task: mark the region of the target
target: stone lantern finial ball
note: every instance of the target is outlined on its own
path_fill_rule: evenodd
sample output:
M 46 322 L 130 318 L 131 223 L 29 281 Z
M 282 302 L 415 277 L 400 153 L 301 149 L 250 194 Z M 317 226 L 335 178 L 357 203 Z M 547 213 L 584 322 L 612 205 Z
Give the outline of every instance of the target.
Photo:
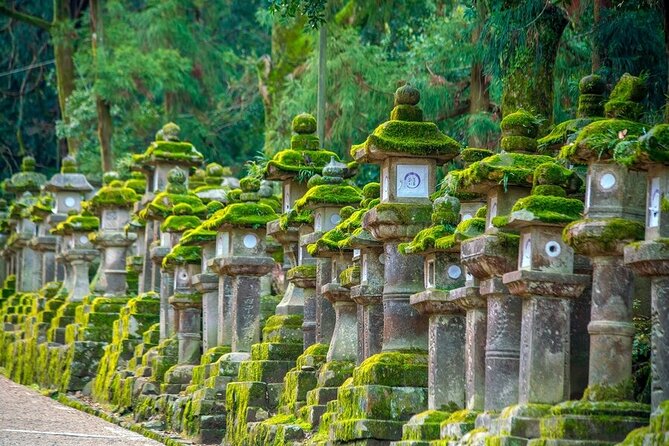
M 186 180 L 186 176 L 184 171 L 182 169 L 178 168 L 174 168 L 169 171 L 167 179 L 168 183 L 177 184 L 185 184 Z
M 65 174 L 68 173 L 75 173 L 77 172 L 77 168 L 78 166 L 75 158 L 69 155 L 62 159 L 61 166 L 61 173 Z
M 256 192 L 260 189 L 261 183 L 260 179 L 252 177 L 245 177 L 240 180 L 240 187 L 243 192 Z
M 433 212 L 432 219 L 434 224 L 444 224 L 457 225 L 460 217 L 459 214 L 461 207 L 460 202 L 456 197 L 445 195 L 434 200 L 433 205 Z
M 21 163 L 22 171 L 25 172 L 31 172 L 35 170 L 36 162 L 35 158 L 31 156 L 25 156 L 22 160 L 22 165 Z
M 104 172 L 102 182 L 103 180 L 103 185 L 108 186 L 110 186 L 113 181 L 121 180 L 120 179 L 120 175 L 115 171 Z
M 207 216 L 210 217 L 216 212 L 219 210 L 224 208 L 224 206 L 221 202 L 214 200 L 213 200 L 206 204 L 207 212 Z
M 409 105 L 414 106 L 418 104 L 420 100 L 420 94 L 419 90 L 414 87 L 411 84 L 407 83 L 406 84 L 398 88 L 395 93 L 394 98 L 394 106 L 403 105 Z
M 583 77 L 579 82 L 579 94 L 594 94 L 601 95 L 605 93 L 606 89 L 606 83 L 604 79 L 600 76 L 595 74 L 591 74 Z
M 176 124 L 171 122 L 164 125 L 161 130 L 163 139 L 167 141 L 176 141 L 176 142 L 180 141 L 179 136 L 180 131 L 180 127 Z
M 211 177 L 216 177 L 218 178 L 223 177 L 224 173 L 223 167 L 220 164 L 212 162 L 213 163 L 209 163 L 206 167 L 206 176 Z
M 294 117 L 292 124 L 292 129 L 295 133 L 300 134 L 312 134 L 316 132 L 317 126 L 316 118 L 312 115 L 307 113 L 301 113 Z
M 273 193 L 272 185 L 270 181 L 262 180 L 261 183 L 258 193 L 260 197 L 264 198 L 268 198 L 272 197 Z

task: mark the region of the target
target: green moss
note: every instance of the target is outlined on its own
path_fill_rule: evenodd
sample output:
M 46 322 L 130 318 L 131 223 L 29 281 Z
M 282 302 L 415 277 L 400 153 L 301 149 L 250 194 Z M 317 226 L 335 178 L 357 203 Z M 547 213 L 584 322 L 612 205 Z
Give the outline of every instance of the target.
M 503 136 L 522 136 L 530 138 L 536 138 L 538 131 L 540 122 L 534 115 L 524 110 L 519 110 L 515 112 L 507 114 L 502 120 L 500 124 Z
M 481 218 L 485 219 L 487 214 L 487 205 L 483 205 L 485 206 L 481 206 L 477 211 L 475 215 L 476 218 Z
M 230 225 L 238 227 L 264 228 L 268 222 L 275 220 L 279 217 L 270 206 L 261 203 L 253 202 L 245 203 L 233 203 L 218 211 L 201 225 L 205 230 L 217 230 L 225 225 Z
M 333 156 L 338 162 L 340 160 L 337 154 L 333 152 L 325 150 L 303 150 L 290 148 L 280 151 L 267 163 L 264 173 L 267 178 L 272 179 L 275 177 L 274 170 L 296 174 L 302 171 L 310 172 L 312 174 L 317 173 L 321 173 L 323 168 L 330 160 Z
M 203 159 L 203 155 L 195 149 L 192 143 L 175 141 L 153 141 L 141 157 L 134 158 L 136 161 L 145 162 L 151 159 L 158 160 L 180 161 L 195 164 L 200 164 Z
M 474 163 L 465 169 L 450 172 L 444 180 L 445 190 L 450 193 L 454 193 L 460 190 L 467 190 L 473 186 L 483 183 L 492 183 L 504 185 L 519 185 L 524 186 L 531 185 L 533 181 L 534 170 L 541 164 L 553 161 L 552 157 L 547 156 L 512 153 L 501 153 Z
M 165 269 L 176 265 L 187 264 L 201 264 L 201 246 L 183 246 L 177 243 L 165 257 L 162 264 Z
M 297 115 L 293 118 L 291 126 L 293 131 L 298 134 L 312 134 L 316 132 L 317 126 L 316 118 L 312 115 L 307 113 L 302 113 Z
M 308 245 L 307 250 L 311 256 L 318 256 L 320 251 L 338 251 L 341 249 L 338 243 L 347 238 L 347 234 L 341 231 L 338 226 L 324 234 L 316 243 Z
M 435 248 L 435 241 L 454 233 L 455 227 L 448 225 L 435 225 L 420 231 L 411 242 L 405 243 L 401 243 L 398 248 L 401 254 L 418 254 L 430 249 Z
M 179 243 L 184 246 L 196 245 L 200 245 L 212 242 L 216 240 L 217 232 L 212 230 L 204 229 L 201 225 L 193 229 L 185 231 Z
M 643 240 L 645 235 L 645 229 L 643 224 L 638 222 L 628 220 L 621 218 L 612 218 L 606 220 L 606 224 L 600 236 L 578 235 L 573 235 L 571 229 L 574 225 L 589 221 L 587 219 L 574 222 L 565 227 L 563 234 L 563 240 L 569 245 L 574 248 L 576 252 L 580 252 L 587 246 L 591 244 L 596 244 L 606 250 L 613 249 L 620 241 L 624 241 L 628 243 L 637 240 Z
M 196 228 L 201 224 L 201 220 L 197 217 L 192 215 L 172 215 L 167 218 L 161 225 L 160 229 L 164 232 L 183 232 L 187 230 Z
M 375 384 L 393 387 L 427 387 L 427 380 L 428 358 L 426 353 L 422 352 L 384 352 L 371 356 L 364 361 L 353 371 L 353 385 L 360 386 L 371 384 Z
M 577 162 L 586 163 L 590 160 L 597 159 L 610 159 L 615 158 L 616 147 L 620 144 L 627 141 L 634 141 L 644 133 L 644 126 L 639 123 L 631 121 L 619 119 L 606 119 L 593 122 L 584 127 L 579 133 L 573 143 L 564 146 L 560 152 L 560 157 L 568 159 L 573 162 Z
M 537 195 L 531 195 L 520 199 L 515 203 L 512 209 L 513 213 L 524 211 L 533 214 L 528 218 L 537 219 L 546 223 L 568 223 L 579 219 L 584 209 L 584 203 L 577 199 L 572 199 L 555 196 Z
M 293 209 L 283 214 L 279 218 L 279 227 L 283 230 L 285 230 L 292 226 L 298 227 L 304 224 L 309 225 L 313 224 L 313 215 L 312 211 L 308 209 L 298 212 Z
M 112 207 L 131 208 L 141 197 L 132 189 L 125 187 L 121 185 L 117 187 L 111 185 L 102 187 L 89 202 L 89 209 L 93 212 L 101 212 L 102 208 Z
M 575 175 L 572 171 L 561 166 L 553 162 L 549 162 L 547 163 L 543 163 L 536 167 L 534 174 L 533 184 L 534 186 L 541 185 L 554 185 L 566 188 L 570 185 L 572 179 Z
M 52 234 L 59 235 L 71 234 L 74 232 L 91 232 L 96 231 L 99 227 L 99 220 L 97 217 L 88 215 L 78 215 L 71 215 L 64 221 L 58 224 L 55 228 L 50 231 Z
M 306 264 L 308 265 L 299 265 L 292 268 L 287 271 L 286 275 L 288 280 L 295 278 L 308 278 L 315 279 L 316 275 L 316 265 L 312 265 Z
M 629 73 L 624 73 L 615 86 L 610 95 L 610 100 L 629 101 L 639 102 L 644 99 L 647 93 L 647 90 L 645 82 L 642 78 L 630 75 Z
M 600 95 L 605 93 L 606 89 L 606 83 L 603 77 L 595 74 L 591 74 L 583 77 L 579 82 L 579 92 L 582 94 L 596 94 Z
M 551 185 L 539 185 L 533 187 L 532 191 L 532 195 L 539 195 L 561 197 L 566 197 L 566 193 L 565 189 L 559 186 Z
M 160 219 L 164 219 L 171 215 L 172 215 L 174 207 L 180 204 L 185 204 L 190 206 L 193 215 L 203 217 L 207 214 L 207 209 L 199 197 L 190 193 L 179 194 L 166 192 L 161 192 L 148 204 L 147 211 L 148 215 Z
M 658 124 L 639 138 L 639 147 L 651 161 L 660 163 L 669 164 L 669 124 Z
M 396 105 L 391 112 L 390 119 L 393 120 L 423 122 L 423 111 L 418 107 L 410 105 L 404 104 Z
M 466 148 L 462 150 L 460 155 L 463 161 L 470 163 L 482 160 L 490 156 L 494 155 L 493 151 L 487 149 L 475 148 Z
M 364 198 L 370 199 L 379 198 L 380 196 L 380 183 L 376 182 L 370 182 L 365 185 L 362 190 L 362 194 Z
M 589 385 L 584 392 L 582 401 L 596 402 L 600 401 L 613 402 L 630 402 L 634 396 L 634 384 L 631 378 L 613 386 L 609 385 L 597 384 Z
M 362 199 L 362 195 L 358 189 L 352 186 L 342 184 L 338 185 L 322 185 L 313 187 L 306 192 L 302 197 L 295 202 L 294 209 L 298 212 L 303 211 L 307 206 L 319 204 L 342 205 L 346 205 L 359 204 Z
M 352 157 L 360 148 L 367 151 L 372 149 L 376 150 L 426 156 L 434 155 L 449 156 L 455 157 L 459 153 L 460 145 L 454 140 L 440 132 L 436 125 L 431 122 L 418 122 L 390 120 L 377 127 L 362 145 L 354 145 L 351 150 Z
M 538 143 L 536 139 L 522 136 L 506 136 L 501 139 L 501 146 L 502 150 L 509 152 L 536 152 Z
M 349 287 L 360 283 L 360 266 L 356 265 L 351 265 L 340 273 L 339 278 L 339 283 L 345 287 Z

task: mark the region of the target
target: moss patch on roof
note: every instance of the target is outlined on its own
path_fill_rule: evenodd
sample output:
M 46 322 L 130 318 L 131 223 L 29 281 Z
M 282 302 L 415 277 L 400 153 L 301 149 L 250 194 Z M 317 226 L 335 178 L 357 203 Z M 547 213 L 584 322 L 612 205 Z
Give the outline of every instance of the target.
M 378 126 L 363 144 L 351 146 L 351 155 L 355 157 L 355 153 L 362 149 L 367 152 L 371 150 L 378 150 L 386 152 L 395 152 L 421 156 L 449 156 L 454 157 L 459 153 L 460 147 L 459 143 L 441 132 L 433 122 L 425 122 L 390 120 Z
M 173 215 L 166 218 L 164 222 L 161 225 L 160 229 L 164 232 L 183 232 L 190 229 L 194 229 L 201 224 L 201 220 L 197 217 L 192 215 Z
M 183 194 L 175 194 L 167 192 L 161 192 L 147 205 L 147 216 L 159 219 L 163 219 L 171 215 L 174 207 L 179 204 L 186 204 L 190 206 L 194 215 L 205 217 L 208 210 L 199 197 L 191 193 Z
M 185 232 L 180 240 L 180 244 L 184 246 L 200 245 L 208 243 L 215 241 L 217 236 L 217 232 L 212 230 L 206 229 L 201 225 L 193 229 L 188 230 Z
M 459 191 L 466 191 L 472 187 L 484 183 L 489 183 L 505 185 L 532 186 L 534 170 L 538 165 L 548 162 L 552 162 L 553 158 L 549 156 L 512 153 L 500 153 L 473 163 L 466 169 L 450 172 L 444 180 L 444 188 L 447 193 L 455 195 Z
M 66 220 L 60 223 L 53 229 L 50 232 L 55 235 L 62 235 L 71 234 L 74 232 L 92 232 L 99 229 L 99 221 L 98 217 L 90 215 L 77 214 L 68 216 Z
M 93 212 L 100 212 L 105 208 L 113 207 L 128 208 L 133 207 L 134 203 L 140 199 L 140 197 L 134 190 L 114 181 L 110 185 L 102 187 L 88 203 L 88 208 Z
M 329 185 L 321 185 L 313 187 L 306 192 L 302 197 L 295 202 L 294 209 L 299 212 L 303 210 L 310 205 L 322 204 L 345 205 L 359 204 L 362 199 L 361 191 L 353 186 L 342 184 L 331 184 Z
M 188 264 L 197 264 L 201 263 L 201 246 L 184 246 L 180 244 L 176 244 L 164 258 L 162 264 L 163 268 L 170 269 L 177 265 Z
M 402 254 L 417 254 L 422 253 L 435 247 L 435 243 L 437 240 L 453 234 L 456 227 L 449 225 L 435 225 L 420 231 L 411 242 L 401 243 L 398 248 Z
M 185 162 L 191 164 L 200 164 L 204 158 L 202 154 L 196 150 L 194 146 L 189 142 L 171 141 L 153 141 L 143 154 L 132 156 L 135 162 L 145 162 L 153 160 L 178 161 Z
M 260 228 L 264 228 L 268 222 L 275 220 L 279 217 L 269 205 L 256 202 L 248 202 L 244 203 L 233 203 L 218 211 L 210 218 L 203 223 L 203 228 L 209 230 L 217 230 L 222 226 L 227 225 L 243 227 Z
M 578 132 L 591 123 L 597 121 L 604 119 L 600 117 L 589 117 L 587 118 L 580 118 L 568 120 L 556 125 L 549 134 L 543 137 L 538 140 L 538 152 L 545 152 L 558 150 L 564 145 L 568 143 L 577 136 Z
M 280 150 L 268 162 L 264 170 L 264 175 L 269 178 L 273 178 L 276 174 L 276 170 L 286 173 L 297 173 L 301 171 L 305 171 L 313 173 L 321 173 L 323 168 L 330 160 L 333 156 L 338 162 L 340 159 L 336 153 L 326 150 L 317 150 L 291 149 Z
M 308 209 L 298 212 L 293 209 L 287 212 L 280 215 L 279 220 L 279 227 L 283 230 L 285 230 L 292 226 L 298 227 L 304 224 L 308 224 L 309 225 L 313 224 L 314 218 L 312 211 Z
M 643 124 L 632 121 L 616 119 L 606 119 L 593 122 L 581 129 L 573 143 L 565 145 L 561 150 L 559 157 L 568 159 L 573 162 L 586 163 L 591 160 L 603 159 L 602 160 L 621 158 L 620 152 L 628 152 L 626 145 L 637 140 L 645 131 Z
M 538 220 L 545 223 L 568 223 L 580 219 L 584 209 L 584 203 L 580 200 L 555 196 L 537 195 L 531 195 L 520 199 L 515 203 L 512 209 L 512 217 L 522 218 L 528 220 Z M 496 220 L 492 223 L 497 225 Z

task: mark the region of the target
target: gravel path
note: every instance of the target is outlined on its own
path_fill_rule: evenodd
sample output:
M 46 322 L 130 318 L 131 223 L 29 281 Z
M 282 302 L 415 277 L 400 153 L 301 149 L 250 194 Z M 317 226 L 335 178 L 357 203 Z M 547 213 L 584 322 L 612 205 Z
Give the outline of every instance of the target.
M 139 446 L 158 446 L 160 443 L 105 421 L 99 418 L 66 406 L 40 394 L 34 390 L 17 384 L 0 375 L 0 446 L 118 446 L 122 445 Z

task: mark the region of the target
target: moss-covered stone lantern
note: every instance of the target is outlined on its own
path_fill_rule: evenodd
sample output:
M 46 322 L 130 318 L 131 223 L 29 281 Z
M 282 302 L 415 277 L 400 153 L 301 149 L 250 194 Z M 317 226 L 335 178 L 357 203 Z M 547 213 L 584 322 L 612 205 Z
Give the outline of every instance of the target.
M 129 221 L 131 211 L 135 203 L 141 197 L 133 190 L 124 186 L 123 182 L 117 179 L 118 175 L 114 172 L 106 172 L 103 178 L 103 186 L 89 202 L 89 210 L 100 217 L 100 231 L 91 235 L 91 241 L 102 251 L 102 262 L 96 290 L 107 297 L 122 297 L 126 295 L 126 257 L 128 248 L 136 241 L 136 234 L 126 232 L 125 228 Z
M 486 230 L 484 235 L 461 241 L 461 260 L 468 272 L 480 281 L 479 292 L 487 302 L 487 320 L 485 406 L 485 411 L 495 411 L 517 402 L 521 300 L 510 294 L 500 278 L 505 273 L 516 269 L 518 235 L 501 232 L 492 224 L 496 219 L 508 214 L 517 200 L 529 194 L 534 170 L 540 164 L 552 161 L 552 157 L 535 154 L 537 147 L 536 137 L 539 126 L 535 117 L 526 111 L 521 110 L 503 117 L 502 124 L 501 152 L 472 163 L 463 170 L 450 172 L 445 181 L 448 191 L 481 193 L 486 195 Z
M 191 221 L 193 217 L 206 216 L 207 209 L 200 199 L 187 189 L 187 173 L 178 167 L 170 171 L 167 178 L 168 184 L 164 191 L 157 193 L 151 202 L 139 213 L 139 217 L 147 221 L 147 232 L 151 221 L 158 237 L 149 246 L 151 260 L 153 264 L 152 288 L 160 293 L 161 301 L 161 339 L 165 339 L 173 334 L 175 330 L 173 308 L 168 302 L 169 296 L 173 295 L 174 283 L 174 276 L 170 271 L 162 271 L 163 259 L 179 241 L 183 232 L 191 227 L 180 227 L 179 222 L 184 221 Z M 161 228 L 169 217 L 174 215 L 178 205 L 188 205 L 190 215 L 182 216 L 173 220 L 165 229 L 169 227 L 169 231 L 162 231 Z
M 227 192 L 231 189 L 228 187 L 223 185 L 225 170 L 219 163 L 209 163 L 206 167 L 203 184 L 196 188 L 192 188 L 193 192 L 205 203 L 209 203 L 211 201 L 217 201 L 223 204 L 228 203 Z
M 16 285 L 16 290 L 22 292 L 27 292 L 38 291 L 41 277 L 39 258 L 38 253 L 28 245 L 36 233 L 36 225 L 31 218 L 30 209 L 37 203 L 38 197 L 33 195 L 29 192 L 24 192 L 20 198 L 16 200 L 10 208 L 9 219 L 12 232 L 7 242 L 7 246 L 14 252 L 14 266 L 17 278 Z
M 459 144 L 439 131 L 435 123 L 423 121 L 422 111 L 417 105 L 420 98 L 419 91 L 407 84 L 395 92 L 395 106 L 388 121 L 376 128 L 363 144 L 352 147 L 351 154 L 357 162 L 375 163 L 381 166 L 380 190 L 381 196 L 380 203 L 366 213 L 363 219 L 363 227 L 384 244 L 384 286 L 383 291 L 384 327 L 382 352 L 370 357 L 354 370 L 352 382 L 339 390 L 336 420 L 330 427 L 330 437 L 342 442 L 350 442 L 373 438 L 386 441 L 400 439 L 402 426 L 410 416 L 426 408 L 428 368 L 427 345 L 427 319 L 410 306 L 409 296 L 423 290 L 423 258 L 416 255 L 404 255 L 398 252 L 398 244 L 410 240 L 430 223 L 432 208 L 429 197 L 434 192 L 436 179 L 435 165 L 454 158 L 459 153 Z M 382 387 L 387 394 L 382 398 L 385 407 L 392 406 L 401 399 L 403 408 L 396 412 L 383 412 L 375 402 Z
M 159 243 L 160 234 L 159 228 L 162 218 L 147 218 L 146 209 L 158 194 L 165 191 L 168 185 L 170 172 L 177 167 L 184 173 L 184 186 L 188 181 L 188 173 L 192 167 L 197 167 L 201 165 L 204 158 L 191 143 L 179 140 L 180 127 L 173 123 L 167 123 L 156 133 L 155 141 L 151 143 L 144 153 L 133 155 L 133 167 L 146 175 L 146 192 L 142 199 L 142 204 L 146 208 L 139 214 L 145 222 L 145 246 L 150 247 L 154 242 Z M 162 260 L 162 256 L 152 261 L 151 254 L 151 249 L 145 249 L 140 288 L 140 292 L 158 291 L 160 286 L 160 267 Z
M 357 361 L 358 365 L 371 356 L 381 351 L 383 332 L 383 306 L 382 297 L 384 277 L 383 268 L 383 244 L 372 237 L 368 230 L 362 229 L 362 219 L 367 211 L 379 203 L 380 191 L 380 184 L 373 182 L 364 186 L 362 193 L 364 198 L 359 209 L 354 211 L 346 222 L 349 233 L 348 237 L 338 242 L 339 246 L 353 248 L 353 263 L 358 267 L 359 283 L 351 285 L 351 298 L 358 306 L 358 356 Z
M 309 182 L 310 187 L 303 197 L 296 201 L 294 207 L 296 212 L 311 211 L 314 217 L 314 225 L 313 232 L 303 235 L 300 241 L 301 249 L 306 249 L 309 256 L 316 257 L 316 268 L 315 293 L 309 292 L 305 287 L 304 332 L 305 348 L 317 342 L 332 345 L 333 351 L 345 345 L 349 350 L 356 347 L 349 342 L 340 344 L 333 340 L 333 332 L 336 321 L 335 311 L 332 306 L 336 301 L 342 310 L 346 307 L 355 309 L 354 302 L 350 301 L 349 291 L 338 285 L 327 285 L 337 281 L 340 273 L 350 265 L 352 250 L 329 249 L 327 245 L 319 245 L 318 241 L 328 242 L 323 235 L 332 230 L 342 221 L 339 212 L 342 207 L 350 205 L 358 205 L 362 198 L 358 189 L 346 183 L 344 178 L 347 173 L 347 165 L 336 161 L 333 156 L 330 161 L 322 170 L 323 176 L 317 175 L 311 178 Z
M 219 287 L 219 278 L 212 269 L 211 263 L 216 256 L 216 231 L 208 230 L 201 225 L 193 229 L 186 231 L 179 242 L 183 246 L 199 246 L 201 250 L 201 272 L 193 277 L 193 287 L 202 294 L 202 332 L 203 352 L 218 345 Z M 224 206 L 215 200 L 207 205 L 209 218 Z
M 46 182 L 46 177 L 41 173 L 35 172 L 36 162 L 35 158 L 31 156 L 27 156 L 22 159 L 21 167 L 21 171 L 15 174 L 10 178 L 4 182 L 4 189 L 8 192 L 20 197 L 23 193 L 28 192 L 34 195 L 37 195 Z
M 307 180 L 313 175 L 322 173 L 323 168 L 333 156 L 339 159 L 335 153 L 320 148 L 319 138 L 315 135 L 316 129 L 316 120 L 311 114 L 303 113 L 294 117 L 292 124 L 293 133 L 290 148 L 278 151 L 266 165 L 264 171 L 265 180 L 281 181 L 282 187 L 282 213 L 281 218 L 269 223 L 267 227 L 267 235 L 271 236 L 284 247 L 284 272 L 299 265 L 299 227 L 304 226 L 303 233 L 310 233 L 313 222 L 313 217 L 309 211 L 298 212 L 293 209 L 295 202 L 307 192 Z M 295 288 L 294 283 L 288 282 L 282 300 L 276 308 L 276 313 L 281 315 L 294 314 L 303 314 L 304 298 L 302 288 Z
M 639 275 L 650 277 L 652 286 L 651 305 L 652 322 L 651 333 L 651 407 L 653 411 L 649 427 L 630 434 L 625 443 L 652 444 L 655 439 L 662 438 L 662 433 L 666 434 L 666 426 L 662 426 L 662 420 L 666 420 L 669 413 L 669 351 L 669 346 L 666 333 L 669 332 L 669 256 L 669 151 L 669 125 L 661 124 L 654 127 L 639 139 L 634 167 L 647 170 L 646 224 L 644 241 L 630 244 L 624 248 L 624 262 Z
M 53 214 L 53 198 L 48 192 L 43 192 L 30 210 L 31 218 L 36 225 L 35 235 L 28 245 L 38 253 L 38 257 L 40 277 L 39 285 L 40 287 L 49 282 L 53 281 L 55 277 L 55 252 L 57 241 L 55 236 L 50 233 L 50 226 L 47 221 L 49 216 Z
M 567 225 L 562 238 L 576 253 L 588 256 L 592 262 L 592 276 L 591 316 L 587 331 L 590 335 L 589 378 L 583 404 L 589 406 L 587 418 L 578 417 L 580 404 L 565 403 L 565 409 L 554 415 L 548 424 L 569 422 L 577 425 L 588 424 L 588 440 L 621 441 L 626 431 L 646 423 L 645 417 L 647 413 L 643 408 L 630 406 L 617 411 L 619 418 L 617 436 L 610 433 L 610 423 L 600 416 L 610 414 L 610 401 L 622 401 L 631 399 L 632 345 L 635 330 L 632 320 L 632 300 L 634 289 L 634 278 L 632 270 L 624 264 L 623 253 L 624 246 L 644 237 L 646 174 L 626 169 L 625 163 L 632 162 L 635 155 L 633 148 L 638 137 L 644 133 L 643 125 L 632 120 L 637 118 L 641 106 L 638 102 L 646 95 L 642 79 L 624 75 L 616 86 L 605 107 L 607 119 L 594 122 L 583 128 L 573 142 L 561 149 L 561 155 L 573 162 L 588 165 L 584 218 Z M 559 438 L 572 438 L 568 432 Z M 542 430 L 543 435 L 551 434 Z
M 261 277 L 269 273 L 274 265 L 273 258 L 266 256 L 265 229 L 267 223 L 278 216 L 270 206 L 259 202 L 260 180 L 247 176 L 240 183 L 242 191 L 239 202 L 230 204 L 213 215 L 204 225 L 205 229 L 228 233 L 227 255 L 223 252 L 215 260 L 220 273 L 232 278 L 231 309 L 232 320 L 224 321 L 232 326 L 231 346 L 233 352 L 250 352 L 252 344 L 260 341 L 260 311 Z M 227 248 L 223 245 L 222 252 Z
M 579 199 L 566 197 L 565 187 L 578 181 L 574 173 L 554 163 L 546 163 L 537 167 L 533 175 L 534 185 L 531 195 L 517 201 L 508 217 L 499 217 L 494 221 L 505 228 L 520 231 L 520 244 L 516 270 L 502 275 L 502 281 L 514 295 L 522 298 L 522 315 L 519 372 L 519 404 L 508 407 L 489 427 L 490 434 L 506 439 L 514 437 L 529 439 L 538 436 L 541 417 L 547 414 L 550 406 L 568 399 L 570 394 L 570 328 L 572 300 L 579 298 L 590 281 L 590 276 L 574 274 L 574 254 L 572 249 L 562 241 L 561 233 L 565 225 L 580 218 L 583 211 L 583 202 Z

